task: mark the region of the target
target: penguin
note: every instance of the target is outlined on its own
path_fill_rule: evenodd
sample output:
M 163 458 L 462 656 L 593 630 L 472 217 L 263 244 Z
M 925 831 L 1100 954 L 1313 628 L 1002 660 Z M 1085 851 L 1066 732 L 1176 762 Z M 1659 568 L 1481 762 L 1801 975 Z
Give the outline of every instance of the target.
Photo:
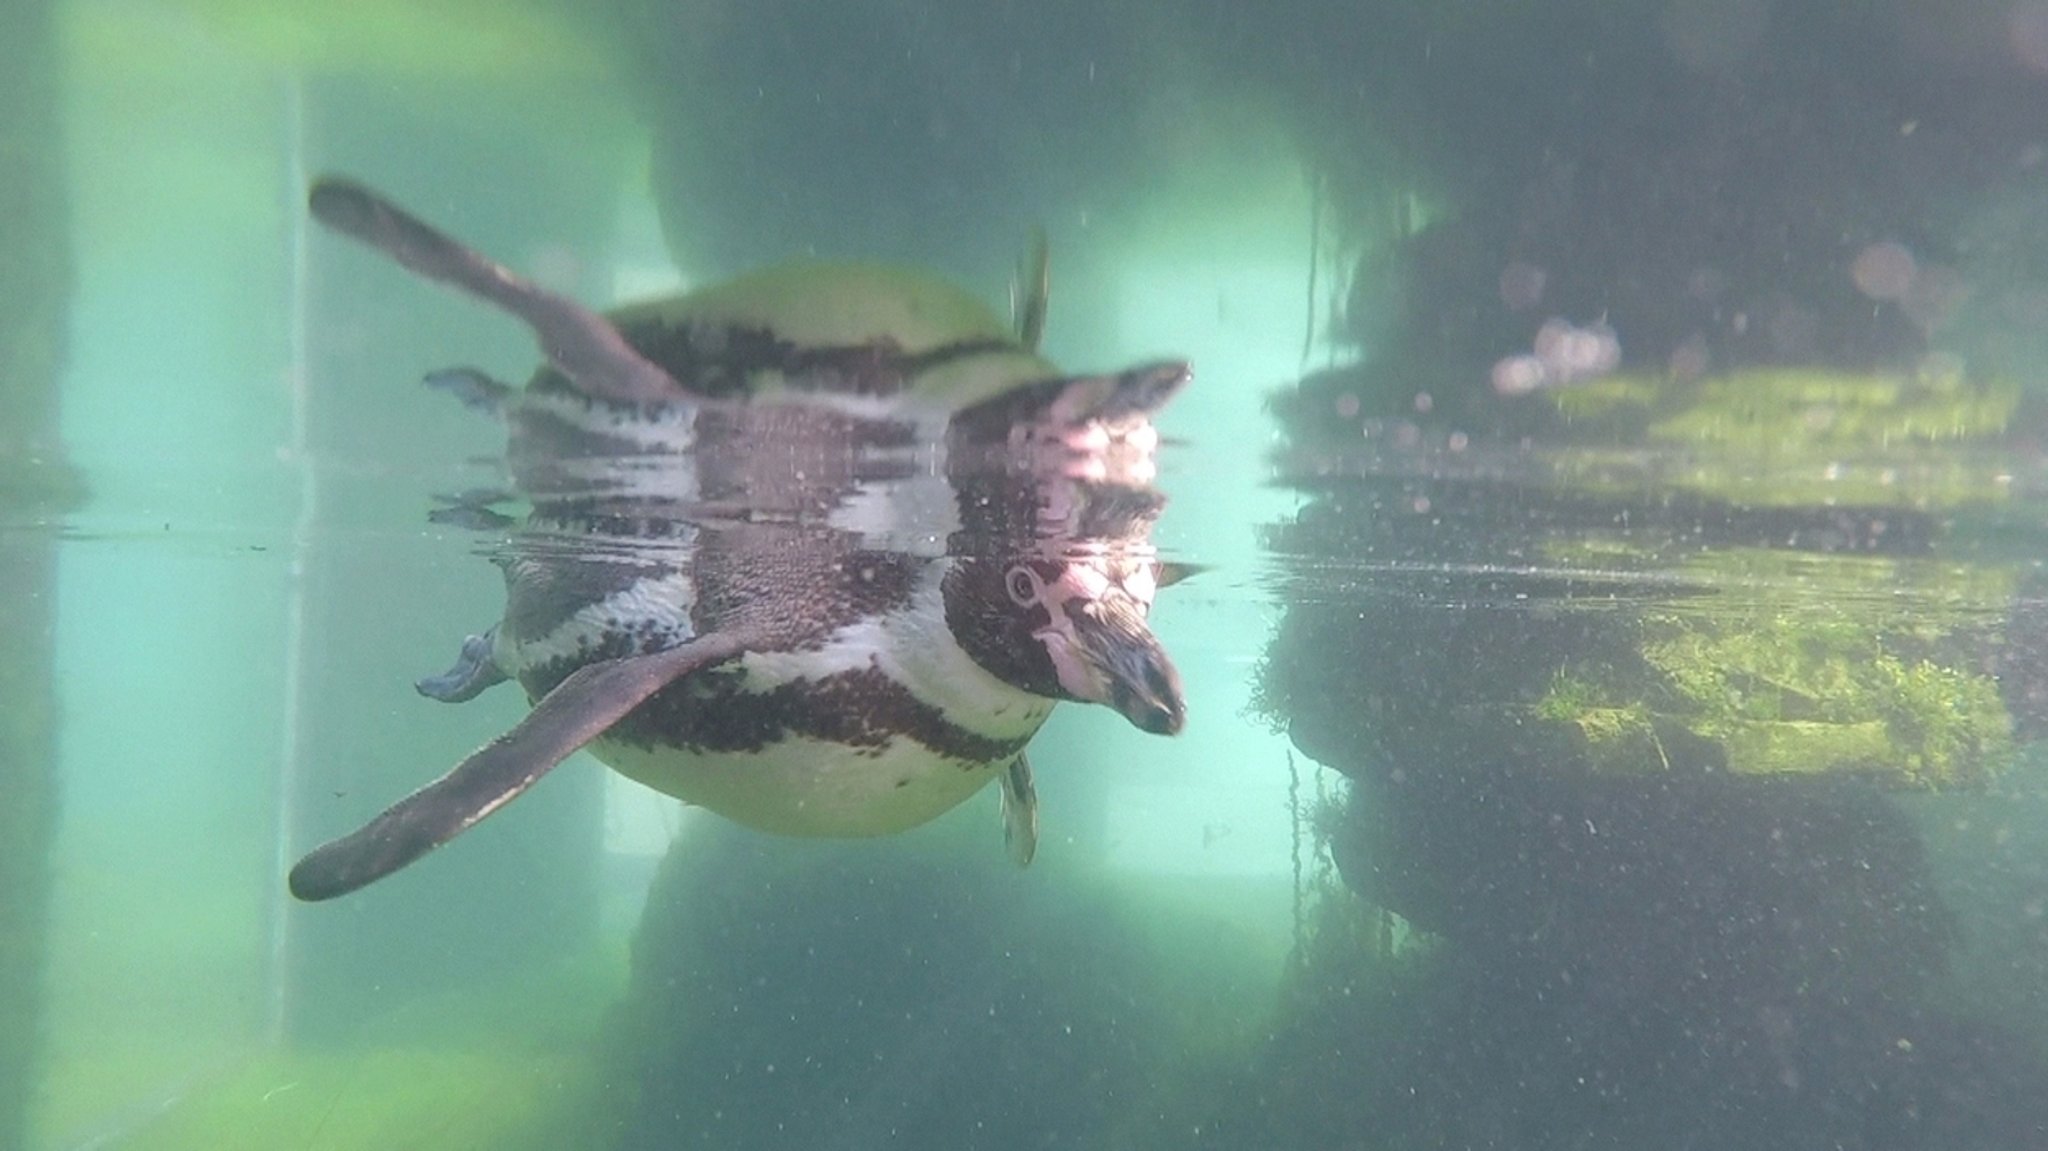
M 1035 854 L 1038 813 L 1026 746 L 1060 701 L 1108 705 L 1146 733 L 1175 735 L 1186 721 L 1181 678 L 1147 622 L 1156 591 L 1184 575 L 1148 542 L 1166 500 L 1153 485 L 1158 437 L 1150 420 L 1191 378 L 1187 363 L 1168 360 L 1095 376 L 1065 376 L 1036 352 L 1047 281 L 1042 253 L 1012 329 L 967 293 L 915 271 L 856 265 L 794 265 L 602 314 L 527 281 L 355 181 L 331 176 L 314 182 L 308 204 L 316 221 L 420 274 L 491 303 L 527 325 L 545 363 L 519 388 L 464 367 L 429 374 L 427 382 L 500 419 L 507 429 L 506 466 L 523 515 L 495 512 L 496 492 L 462 496 L 450 516 L 509 526 L 493 558 L 504 574 L 507 603 L 497 624 L 465 640 L 452 667 L 416 683 L 422 696 L 456 704 L 511 682 L 532 706 L 515 726 L 353 832 L 311 850 L 289 872 L 289 890 L 302 901 L 334 899 L 405 867 L 512 801 L 579 748 L 636 781 L 764 832 L 833 838 L 889 835 L 930 821 L 992 783 L 1000 787 L 1007 850 L 1021 866 Z

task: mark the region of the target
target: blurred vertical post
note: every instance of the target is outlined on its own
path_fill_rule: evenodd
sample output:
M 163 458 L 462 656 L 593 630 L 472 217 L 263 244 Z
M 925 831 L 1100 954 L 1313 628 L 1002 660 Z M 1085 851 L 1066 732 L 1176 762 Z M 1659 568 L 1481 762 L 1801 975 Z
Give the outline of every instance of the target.
M 469 481 L 459 462 L 502 450 L 503 430 L 415 385 L 422 372 L 443 363 L 477 363 L 507 376 L 530 367 L 533 346 L 515 323 L 340 240 L 314 235 L 295 274 L 303 458 L 328 462 L 300 535 L 304 616 L 294 624 L 299 659 L 288 680 L 294 759 L 282 808 L 288 857 L 354 826 L 516 721 L 526 709 L 513 688 L 456 709 L 421 700 L 409 684 L 422 667 L 440 666 L 465 632 L 485 628 L 502 602 L 502 580 L 469 541 L 415 531 L 435 484 Z M 576 954 L 596 932 L 604 822 L 602 776 L 589 770 L 558 772 L 545 789 L 425 866 L 338 904 L 289 908 L 276 944 L 281 1033 L 302 1044 L 340 1041 L 407 1002 Z M 295 215 L 303 210 L 304 182 L 318 171 L 361 174 L 470 243 L 518 265 L 552 253 L 573 267 L 587 253 L 595 281 L 612 229 L 616 196 L 610 183 L 626 136 L 587 111 L 574 133 L 545 110 L 570 107 L 563 85 L 533 79 L 521 87 L 473 78 L 441 89 L 340 72 L 309 76 L 295 105 Z M 596 284 L 565 285 L 584 299 L 598 294 Z
M 0 4 L 0 503 L 30 517 L 52 514 L 72 502 L 78 489 L 63 464 L 58 438 L 58 390 L 72 274 L 65 208 L 55 5 L 47 0 Z M 0 1146 L 25 1146 L 39 1053 L 41 980 L 48 911 L 48 865 L 57 812 L 54 646 L 55 541 L 49 533 L 15 532 L 0 553 Z

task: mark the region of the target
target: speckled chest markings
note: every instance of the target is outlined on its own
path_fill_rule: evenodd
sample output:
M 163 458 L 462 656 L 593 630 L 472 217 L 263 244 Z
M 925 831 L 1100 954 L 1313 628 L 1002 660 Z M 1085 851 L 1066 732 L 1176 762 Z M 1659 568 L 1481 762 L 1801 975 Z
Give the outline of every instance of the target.
M 665 686 L 607 731 L 601 743 L 630 745 L 644 752 L 758 752 L 788 738 L 836 741 L 873 754 L 899 736 L 953 761 L 987 762 L 1021 752 L 1029 733 L 988 735 L 953 720 L 927 697 L 942 696 L 947 685 L 907 673 L 893 650 L 892 635 L 903 630 L 926 644 L 952 644 L 950 635 L 924 635 L 898 617 L 944 609 L 918 587 L 935 579 L 947 561 L 874 551 L 823 552 L 832 562 L 818 564 L 816 551 L 780 561 L 734 564 L 732 554 L 713 548 L 704 567 L 713 595 L 738 601 L 774 586 L 786 589 L 773 597 L 789 615 L 774 655 L 751 655 Z M 588 662 L 647 654 L 692 637 L 697 588 L 689 573 L 678 569 L 655 576 L 620 565 L 603 565 L 580 591 L 586 601 L 569 613 L 509 612 L 496 645 L 496 660 L 537 700 Z M 511 579 L 510 605 L 558 599 L 557 565 L 534 565 L 549 574 Z M 1009 701 L 996 700 L 983 705 L 1001 711 Z
M 356 184 L 325 179 L 312 190 L 315 218 L 414 270 L 490 301 L 528 324 L 548 362 L 524 389 L 458 368 L 428 380 L 506 423 L 508 471 L 530 512 L 516 521 L 477 503 L 466 510 L 512 530 L 495 558 L 505 575 L 507 607 L 495 627 L 467 639 L 453 668 L 418 682 L 423 695 L 458 702 L 508 680 L 520 684 L 534 708 L 510 731 L 353 832 L 311 851 L 291 872 L 293 894 L 318 900 L 351 891 L 403 867 L 488 816 L 581 746 L 636 780 L 759 828 L 806 835 L 882 835 L 929 820 L 996 779 L 1013 856 L 1028 861 L 1036 836 L 1035 793 L 1023 749 L 1059 699 L 1107 703 L 1147 732 L 1176 732 L 1185 713 L 1177 673 L 1145 623 L 1155 590 L 1172 577 L 1146 541 L 1164 500 L 1151 490 L 1152 413 L 1188 379 L 1185 365 L 1164 362 L 1102 376 L 1062 377 L 1034 353 L 1045 282 L 1021 308 L 1023 342 L 965 296 L 914 274 L 831 266 L 782 270 L 602 316 L 534 286 Z

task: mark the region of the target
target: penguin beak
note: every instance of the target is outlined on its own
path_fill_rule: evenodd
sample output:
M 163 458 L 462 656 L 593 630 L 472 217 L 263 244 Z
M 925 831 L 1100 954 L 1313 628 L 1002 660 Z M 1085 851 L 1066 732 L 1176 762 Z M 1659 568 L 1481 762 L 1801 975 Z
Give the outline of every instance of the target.
M 1166 735 L 1176 734 L 1185 724 L 1185 705 L 1180 678 L 1173 664 L 1135 606 L 1108 600 L 1097 600 L 1068 615 L 1071 625 L 1062 637 L 1069 659 L 1056 658 L 1063 686 L 1079 700 L 1109 705 L 1144 732 Z

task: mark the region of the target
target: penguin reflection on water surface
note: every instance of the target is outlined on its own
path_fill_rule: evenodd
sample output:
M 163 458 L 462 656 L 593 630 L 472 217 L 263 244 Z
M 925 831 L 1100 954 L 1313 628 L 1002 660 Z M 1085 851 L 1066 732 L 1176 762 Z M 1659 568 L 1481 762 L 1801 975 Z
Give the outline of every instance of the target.
M 1164 499 L 1151 485 L 1156 435 L 1149 419 L 1190 377 L 1185 363 L 1156 363 L 1105 376 L 1063 377 L 1033 349 L 1043 308 L 1043 264 L 1020 308 L 1021 337 L 962 292 L 914 273 L 863 267 L 799 266 L 601 315 L 530 284 L 357 184 L 326 178 L 310 194 L 315 218 L 423 275 L 467 291 L 521 318 L 535 333 L 548 362 L 520 389 L 461 368 L 427 378 L 507 424 L 507 467 L 527 514 L 510 522 L 477 495 L 455 510 L 514 525 L 494 557 L 506 576 L 507 606 L 499 623 L 464 643 L 454 667 L 417 685 L 428 697 L 458 703 L 510 679 L 534 705 L 522 722 L 360 828 L 309 853 L 290 871 L 291 892 L 310 901 L 346 894 L 407 865 L 503 806 L 580 747 L 639 782 L 762 830 L 809 836 L 877 836 L 923 824 L 997 780 L 1011 855 L 1024 864 L 1036 846 L 1035 796 L 1024 748 L 1059 700 L 1106 703 L 1147 733 L 1177 733 L 1186 714 L 1178 674 L 1146 623 L 1155 591 L 1177 576 L 1148 542 Z

